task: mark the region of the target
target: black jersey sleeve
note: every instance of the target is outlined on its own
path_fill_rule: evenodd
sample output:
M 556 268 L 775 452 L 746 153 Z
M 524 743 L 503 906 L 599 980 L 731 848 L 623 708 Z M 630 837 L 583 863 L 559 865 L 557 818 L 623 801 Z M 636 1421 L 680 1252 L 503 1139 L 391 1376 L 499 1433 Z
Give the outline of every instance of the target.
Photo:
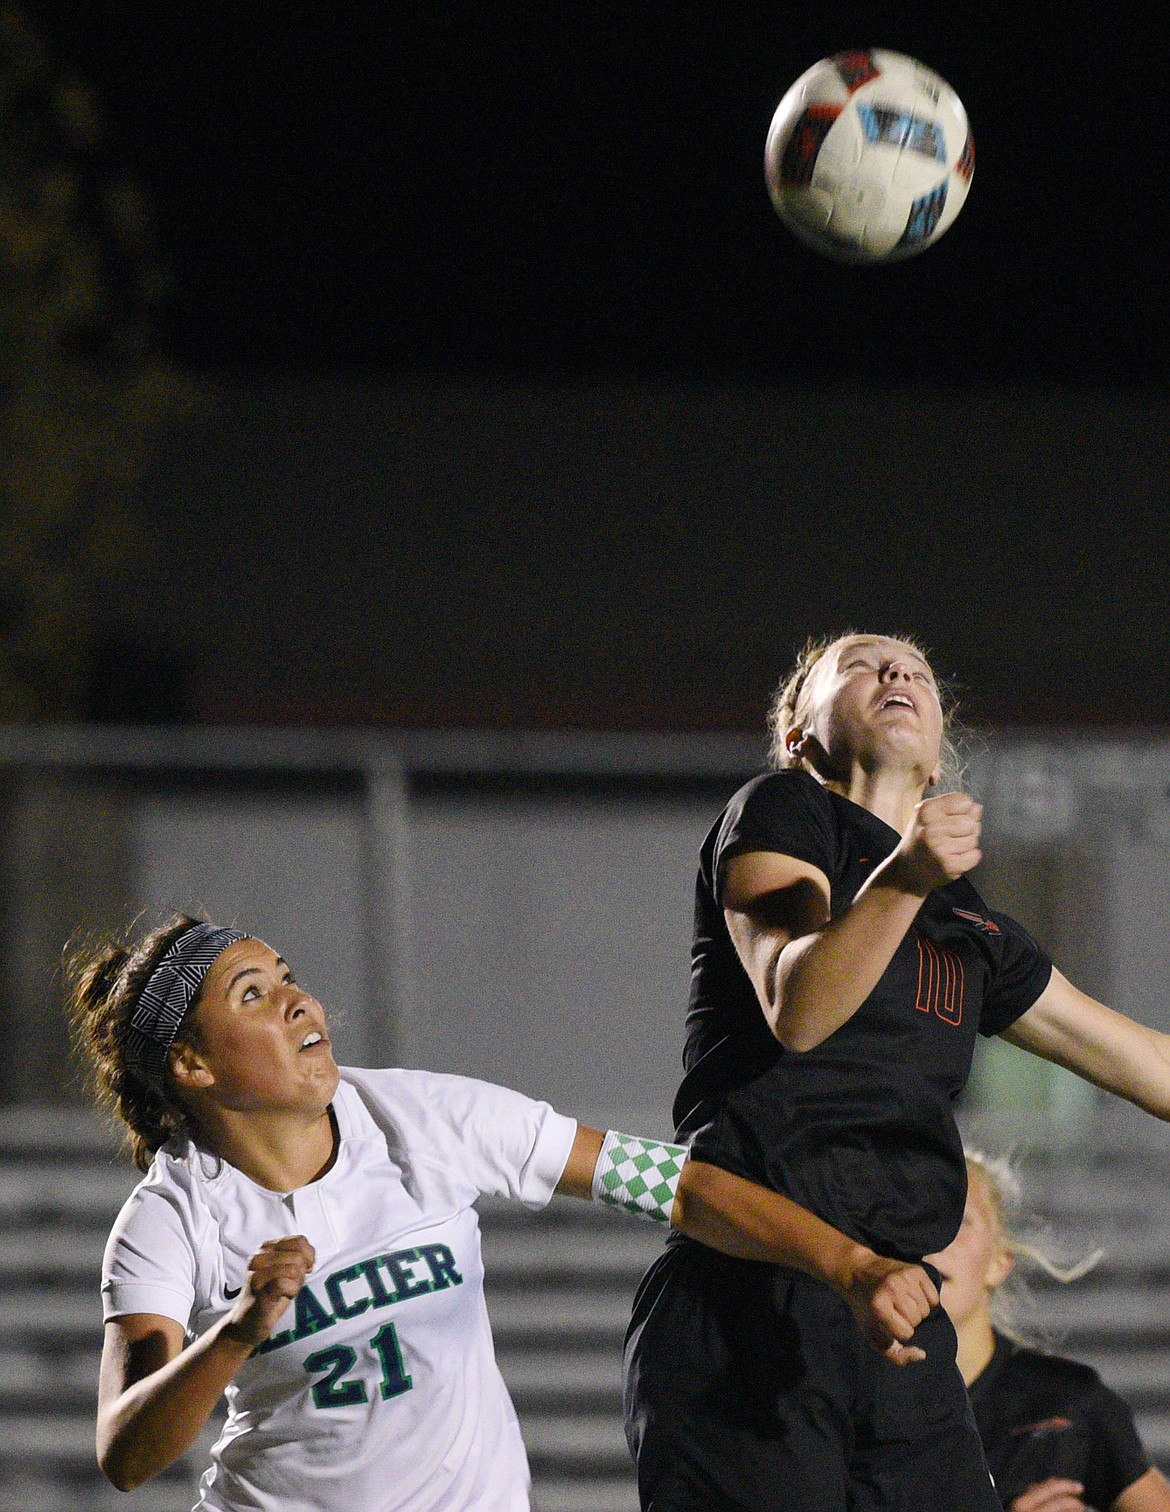
M 1085 1478 L 1087 1494 L 1091 1495 L 1091 1505 L 1109 1509 L 1120 1495 L 1150 1468 L 1150 1463 L 1139 1437 L 1128 1405 L 1114 1392 L 1098 1379 L 1084 1404 L 1085 1416 L 1089 1423 L 1093 1442 L 1093 1450 Z
M 990 912 L 989 917 L 996 930 L 997 960 L 995 969 L 984 997 L 979 1026 L 980 1033 L 986 1036 L 1002 1033 L 1035 1003 L 1048 984 L 1052 970 L 1052 961 L 1044 950 L 1022 925 L 1004 913 Z
M 722 905 L 722 877 L 724 865 L 733 855 L 753 851 L 768 851 L 788 855 L 820 868 L 832 881 L 839 845 L 832 805 L 820 783 L 803 771 L 792 769 L 755 778 L 736 794 L 724 813 L 714 844 L 712 880 L 716 902 Z

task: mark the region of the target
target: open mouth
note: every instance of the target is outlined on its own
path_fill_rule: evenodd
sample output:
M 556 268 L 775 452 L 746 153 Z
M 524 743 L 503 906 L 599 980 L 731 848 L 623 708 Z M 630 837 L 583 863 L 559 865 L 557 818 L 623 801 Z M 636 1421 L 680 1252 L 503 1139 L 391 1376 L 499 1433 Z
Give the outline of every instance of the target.
M 893 692 L 883 698 L 879 705 L 879 711 L 883 711 L 889 708 L 904 708 L 917 713 L 916 706 L 911 696 L 901 692 Z
M 305 1036 L 300 1048 L 302 1051 L 312 1049 L 329 1043 L 320 1032 L 316 1031 L 312 1031 Z

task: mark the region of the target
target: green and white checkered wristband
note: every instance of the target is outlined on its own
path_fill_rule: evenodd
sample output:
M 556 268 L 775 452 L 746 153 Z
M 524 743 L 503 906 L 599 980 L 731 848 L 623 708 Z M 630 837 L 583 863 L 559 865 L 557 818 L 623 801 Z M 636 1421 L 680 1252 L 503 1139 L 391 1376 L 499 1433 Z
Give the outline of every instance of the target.
M 685 1146 L 669 1144 L 608 1130 L 605 1135 L 592 1180 L 592 1193 L 594 1200 L 642 1214 L 657 1222 L 669 1222 L 678 1183 L 688 1153 Z

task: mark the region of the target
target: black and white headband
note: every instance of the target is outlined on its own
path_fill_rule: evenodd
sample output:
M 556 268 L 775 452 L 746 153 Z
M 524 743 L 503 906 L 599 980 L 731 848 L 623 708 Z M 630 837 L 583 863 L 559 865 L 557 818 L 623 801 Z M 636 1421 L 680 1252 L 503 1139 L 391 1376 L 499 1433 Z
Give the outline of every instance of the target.
M 163 1084 L 168 1054 L 183 1019 L 197 996 L 207 972 L 221 953 L 232 944 L 250 937 L 245 933 L 207 923 L 198 923 L 185 931 L 176 939 L 153 970 L 142 991 L 127 1030 L 126 1053 L 128 1066 L 159 1088 Z

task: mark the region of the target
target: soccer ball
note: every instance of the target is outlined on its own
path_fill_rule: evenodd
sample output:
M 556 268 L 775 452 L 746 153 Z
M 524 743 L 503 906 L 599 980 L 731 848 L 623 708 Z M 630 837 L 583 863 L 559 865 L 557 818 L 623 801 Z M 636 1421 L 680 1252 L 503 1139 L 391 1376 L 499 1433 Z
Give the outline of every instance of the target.
M 779 216 L 801 240 L 832 259 L 855 263 L 884 262 L 916 254 L 938 239 L 958 215 L 968 192 L 974 165 L 974 146 L 963 105 L 954 90 L 937 74 L 903 54 L 878 49 L 840 54 L 815 64 L 792 85 L 777 107 L 766 141 L 765 169 L 769 193 Z

